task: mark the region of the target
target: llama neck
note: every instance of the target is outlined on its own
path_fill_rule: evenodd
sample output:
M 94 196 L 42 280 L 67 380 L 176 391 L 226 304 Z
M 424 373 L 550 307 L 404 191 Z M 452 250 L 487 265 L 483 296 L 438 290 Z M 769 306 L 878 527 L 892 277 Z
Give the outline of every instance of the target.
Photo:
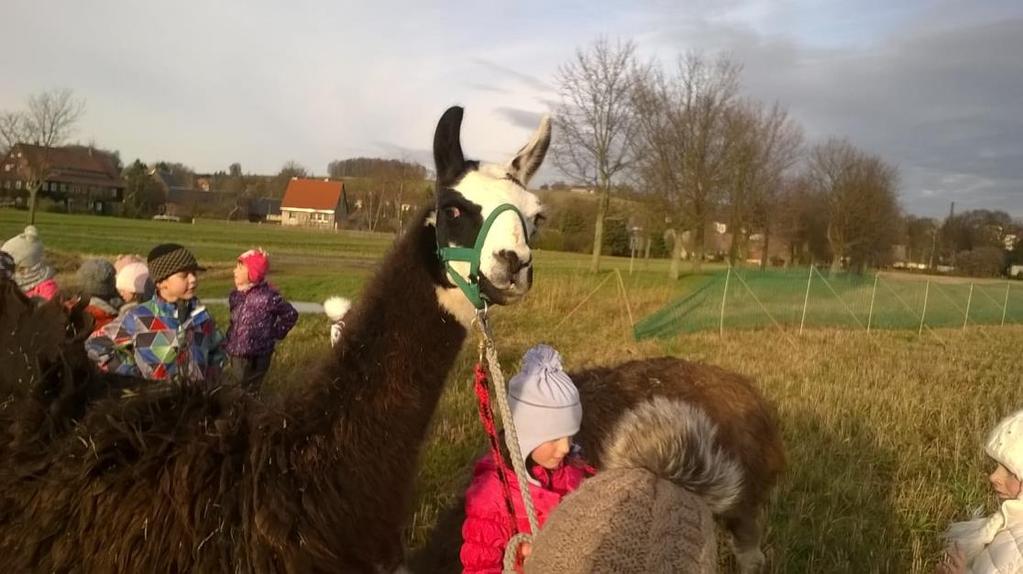
M 318 382 L 308 385 L 300 404 L 288 409 L 291 416 L 306 420 L 303 429 L 334 443 L 332 447 L 348 469 L 358 468 L 358 474 L 374 482 L 376 488 L 396 494 L 412 490 L 415 464 L 448 375 L 466 339 L 467 328 L 439 303 L 438 287 L 444 280 L 436 252 L 434 226 L 425 224 L 425 211 L 397 242 L 372 280 L 365 286 L 356 305 L 347 313 L 341 341 L 319 370 Z

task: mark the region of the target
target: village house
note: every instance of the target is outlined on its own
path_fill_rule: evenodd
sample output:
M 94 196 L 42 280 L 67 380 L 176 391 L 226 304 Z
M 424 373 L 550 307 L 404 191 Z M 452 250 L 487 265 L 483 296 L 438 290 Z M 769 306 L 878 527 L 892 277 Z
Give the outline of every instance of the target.
M 0 195 L 19 202 L 27 201 L 31 183 L 42 180 L 37 198 L 46 198 L 64 205 L 67 212 L 86 212 L 98 214 L 115 214 L 120 211 L 125 185 L 121 177 L 118 163 L 113 155 L 90 147 L 77 145 L 51 148 L 26 144 L 15 144 L 0 163 Z
M 281 203 L 281 224 L 289 226 L 308 226 L 336 230 L 348 214 L 347 202 L 343 181 L 324 179 L 291 178 Z

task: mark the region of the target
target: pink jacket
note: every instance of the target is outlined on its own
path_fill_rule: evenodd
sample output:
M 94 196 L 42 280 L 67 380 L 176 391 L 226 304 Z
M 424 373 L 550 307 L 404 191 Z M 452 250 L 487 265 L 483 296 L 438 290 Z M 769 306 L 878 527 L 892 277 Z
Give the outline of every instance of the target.
M 466 494 L 466 518 L 462 528 L 463 543 L 459 553 L 464 573 L 501 574 L 504 551 L 508 541 L 513 535 L 502 485 L 492 456 L 488 453 L 475 466 L 473 479 Z M 542 527 L 548 516 L 566 495 L 576 489 L 593 471 L 577 458 L 567 459 L 557 470 L 549 471 L 537 465 L 531 469 L 533 476 L 539 477 L 540 486 L 530 483 L 529 488 L 537 514 L 538 523 Z M 529 527 L 514 473 L 509 465 L 506 471 L 516 515 L 518 531 L 528 531 Z
M 34 287 L 25 292 L 25 295 L 30 298 L 39 298 L 47 301 L 52 300 L 59 290 L 57 283 L 52 277 L 41 282 Z

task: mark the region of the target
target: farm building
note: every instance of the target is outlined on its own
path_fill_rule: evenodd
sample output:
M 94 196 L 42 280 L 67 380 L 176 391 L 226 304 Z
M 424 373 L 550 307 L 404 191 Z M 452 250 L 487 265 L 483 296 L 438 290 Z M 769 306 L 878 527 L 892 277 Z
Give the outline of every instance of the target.
M 30 184 L 41 176 L 42 183 L 38 195 L 63 204 L 68 212 L 87 212 L 99 214 L 113 214 L 119 212 L 125 186 L 115 157 L 108 153 L 86 146 L 69 146 L 49 148 L 25 144 L 15 144 L 0 163 L 0 192 L 4 196 L 22 201 L 28 197 Z
M 280 206 L 282 224 L 307 226 L 330 229 L 336 229 L 348 214 L 344 184 L 341 180 L 292 178 L 286 190 Z

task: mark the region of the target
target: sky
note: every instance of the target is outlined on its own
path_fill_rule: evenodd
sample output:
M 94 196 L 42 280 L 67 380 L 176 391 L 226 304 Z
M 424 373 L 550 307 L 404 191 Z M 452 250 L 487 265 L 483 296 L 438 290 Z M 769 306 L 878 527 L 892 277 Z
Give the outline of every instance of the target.
M 201 172 L 221 170 L 238 161 L 247 173 L 275 173 L 291 159 L 322 175 L 330 160 L 361 156 L 412 159 L 432 168 L 430 146 L 437 119 L 449 105 L 464 105 L 463 147 L 468 157 L 504 162 L 526 141 L 540 118 L 557 100 L 556 69 L 600 37 L 635 41 L 641 59 L 669 66 L 686 51 L 729 55 L 743 65 L 743 94 L 770 103 L 779 102 L 802 126 L 809 144 L 837 135 L 899 167 L 901 203 L 908 213 L 942 217 L 954 201 L 957 209 L 1001 209 L 1023 218 L 1023 1 L 792 0 L 474 1 L 197 1 L 5 0 L 0 23 L 0 110 L 21 109 L 31 93 L 68 87 L 86 100 L 86 111 L 72 139 L 119 151 L 124 161 L 179 161 Z M 563 179 L 549 161 L 535 182 Z

